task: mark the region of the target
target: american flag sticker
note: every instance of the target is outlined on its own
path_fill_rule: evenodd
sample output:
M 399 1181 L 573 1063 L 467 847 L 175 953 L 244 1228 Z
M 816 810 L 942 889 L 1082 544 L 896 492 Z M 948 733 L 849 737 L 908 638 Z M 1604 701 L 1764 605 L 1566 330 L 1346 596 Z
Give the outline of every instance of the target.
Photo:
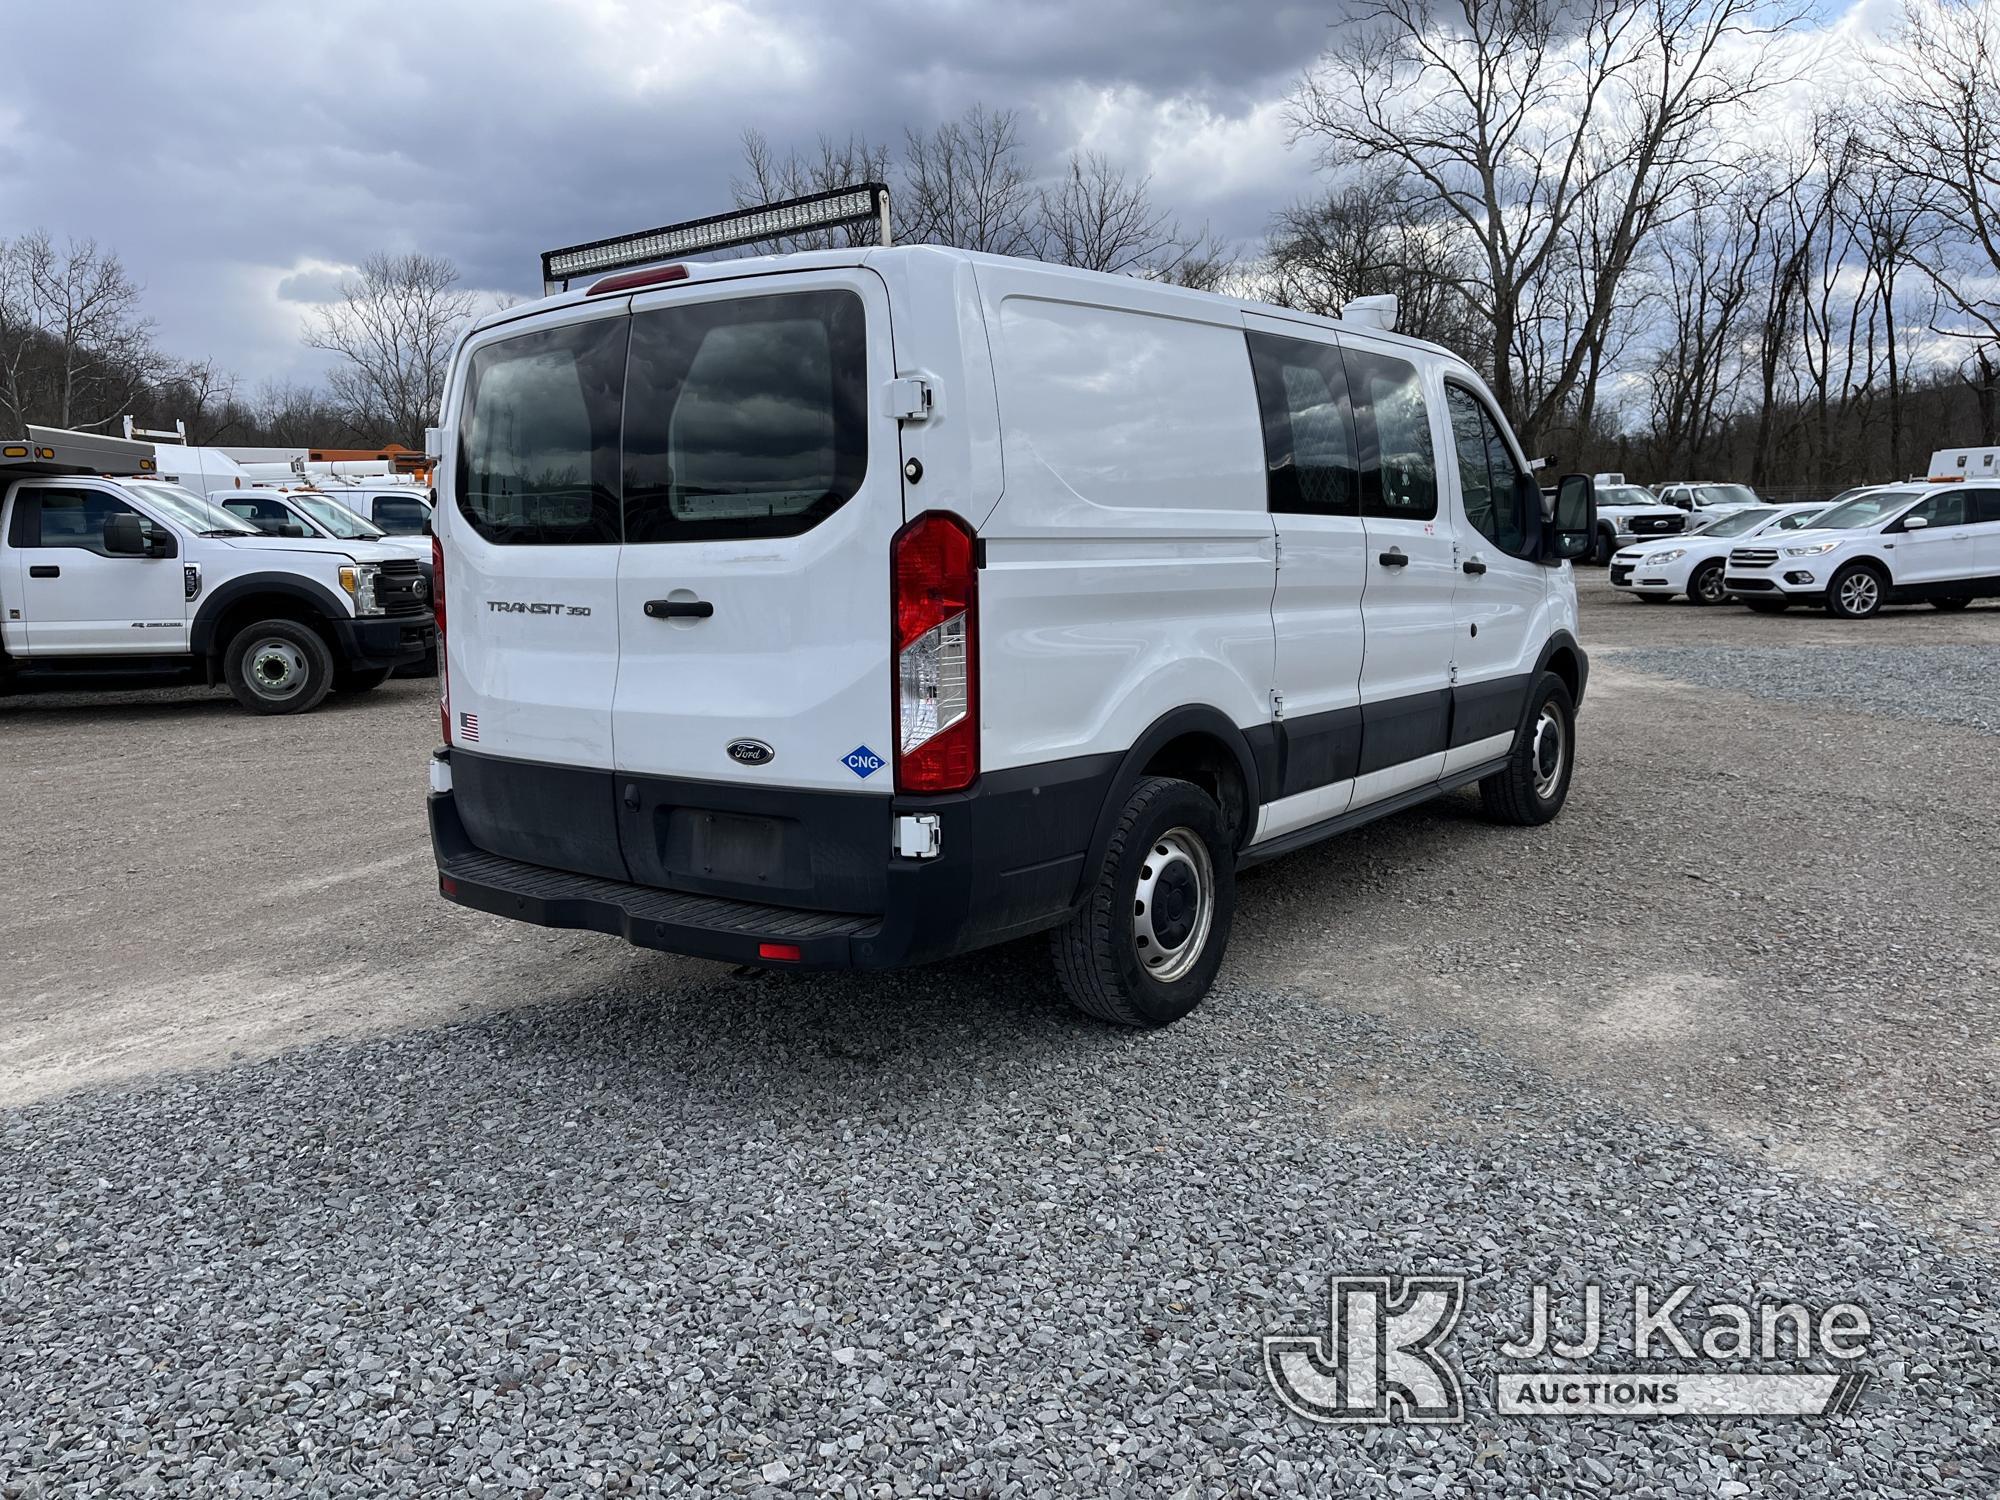
M 476 714 L 467 712 L 460 712 L 459 719 L 461 734 L 466 741 L 475 741 L 479 740 L 478 718 Z

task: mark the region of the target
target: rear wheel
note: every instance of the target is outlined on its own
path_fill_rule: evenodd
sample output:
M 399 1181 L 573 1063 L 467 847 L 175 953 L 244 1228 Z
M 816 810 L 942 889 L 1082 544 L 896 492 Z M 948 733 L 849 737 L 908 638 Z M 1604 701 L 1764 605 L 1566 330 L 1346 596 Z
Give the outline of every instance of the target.
M 1545 672 L 1536 684 L 1524 729 L 1518 734 L 1506 767 L 1478 782 L 1486 813 L 1504 823 L 1532 827 L 1549 821 L 1559 813 L 1565 803 L 1574 761 L 1574 700 L 1560 676 Z
M 1719 604 L 1727 599 L 1724 575 L 1724 564 L 1718 560 L 1701 565 L 1690 578 L 1686 596 L 1692 604 L 1705 606 Z
M 1829 613 L 1841 618 L 1864 619 L 1879 613 L 1887 595 L 1887 579 L 1875 568 L 1866 564 L 1853 564 L 1836 574 L 1829 587 L 1826 607 Z
M 1752 611 L 1763 614 L 1772 614 L 1781 613 L 1789 607 L 1790 600 L 1781 598 L 1745 598 L 1741 601 Z
M 308 626 L 284 618 L 256 622 L 239 631 L 224 652 L 225 680 L 239 703 L 253 713 L 272 715 L 305 712 L 318 704 L 332 687 L 335 669 L 332 654 L 322 639 Z
M 1149 776 L 1138 783 L 1122 811 L 1096 879 L 1080 911 L 1052 935 L 1051 955 L 1060 985 L 1074 1006 L 1095 1018 L 1135 1027 L 1160 1027 L 1182 1018 L 1205 997 L 1217 972 L 1233 920 L 1235 859 L 1219 806 L 1192 782 Z

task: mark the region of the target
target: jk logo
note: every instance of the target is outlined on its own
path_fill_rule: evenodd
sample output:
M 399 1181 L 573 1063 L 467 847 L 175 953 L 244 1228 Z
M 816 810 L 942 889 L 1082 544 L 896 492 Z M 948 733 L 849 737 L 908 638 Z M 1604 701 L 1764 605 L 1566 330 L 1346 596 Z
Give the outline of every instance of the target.
M 1465 1289 L 1463 1276 L 1335 1276 L 1330 1279 L 1328 1326 L 1325 1333 L 1268 1335 L 1263 1340 L 1266 1372 L 1279 1398 L 1291 1411 L 1314 1422 L 1382 1424 L 1396 1418 L 1415 1423 L 1456 1423 L 1464 1418 L 1463 1392 L 1458 1370 L 1436 1351 L 1451 1333 L 1463 1308 Z

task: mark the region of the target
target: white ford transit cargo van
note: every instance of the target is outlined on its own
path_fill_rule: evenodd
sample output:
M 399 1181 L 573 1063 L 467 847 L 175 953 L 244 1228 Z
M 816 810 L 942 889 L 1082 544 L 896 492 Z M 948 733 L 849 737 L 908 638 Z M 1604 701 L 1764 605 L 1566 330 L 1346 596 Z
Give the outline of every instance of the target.
M 1187 1013 L 1212 984 L 1231 925 L 1236 870 L 1473 781 L 1501 820 L 1538 825 L 1564 805 L 1586 675 L 1570 567 L 1593 537 L 1589 479 L 1572 475 L 1546 500 L 1476 373 L 1443 350 L 1383 331 L 1131 279 L 940 248 L 903 246 L 673 265 L 620 275 L 487 318 L 460 345 L 446 391 L 435 531 L 445 747 L 433 759 L 429 807 L 442 894 L 466 906 L 546 925 L 596 929 L 661 949 L 757 965 L 906 965 L 1049 929 L 1063 988 L 1088 1013 L 1156 1026 Z

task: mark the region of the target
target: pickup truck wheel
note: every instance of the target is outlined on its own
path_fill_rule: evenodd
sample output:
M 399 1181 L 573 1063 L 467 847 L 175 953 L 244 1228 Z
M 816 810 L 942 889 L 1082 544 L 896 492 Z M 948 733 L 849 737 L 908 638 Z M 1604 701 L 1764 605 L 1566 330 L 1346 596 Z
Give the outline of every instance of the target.
M 336 672 L 334 684 L 335 690 L 345 693 L 358 693 L 372 690 L 388 680 L 393 668 L 378 668 L 364 671 L 344 670 Z
M 1720 604 L 1727 599 L 1723 561 L 1717 560 L 1702 564 L 1689 580 L 1687 596 L 1690 603 L 1702 606 Z
M 1833 577 L 1828 589 L 1826 607 L 1829 613 L 1841 618 L 1866 619 L 1879 613 L 1888 592 L 1888 579 L 1876 568 L 1864 563 L 1857 563 L 1843 569 Z
M 1051 956 L 1061 988 L 1078 1009 L 1095 1018 L 1129 1026 L 1157 1028 L 1182 1018 L 1206 996 L 1219 967 L 1233 919 L 1235 855 L 1217 802 L 1191 782 L 1149 776 L 1138 782 L 1120 815 L 1102 865 L 1081 909 L 1052 935 Z
M 255 622 L 238 632 L 224 652 L 225 680 L 239 703 L 253 713 L 272 715 L 304 712 L 316 706 L 332 688 L 335 672 L 332 654 L 322 639 L 310 628 L 290 619 L 273 619 Z
M 1618 549 L 1615 535 L 1606 528 L 1598 528 L 1590 560 L 1595 566 L 1608 566 L 1614 553 Z
M 1479 786 L 1485 811 L 1499 821 L 1519 826 L 1536 826 L 1554 819 L 1565 804 L 1574 761 L 1574 700 L 1562 679 L 1553 673 L 1544 673 L 1535 687 L 1523 729 L 1517 735 L 1506 767 L 1480 780 Z

